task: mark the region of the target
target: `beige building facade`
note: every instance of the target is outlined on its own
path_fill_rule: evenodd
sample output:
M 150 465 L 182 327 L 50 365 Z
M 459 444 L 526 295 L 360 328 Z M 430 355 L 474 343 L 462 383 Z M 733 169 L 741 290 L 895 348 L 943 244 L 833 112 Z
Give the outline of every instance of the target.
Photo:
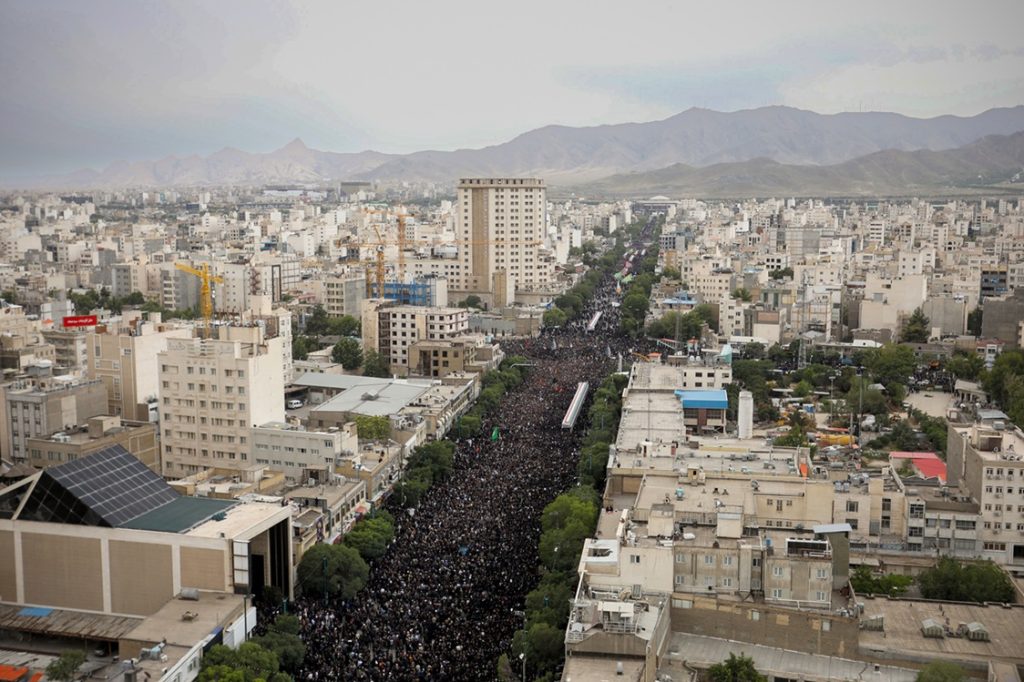
M 148 422 L 123 422 L 120 417 L 106 415 L 89 418 L 87 425 L 81 425 L 70 431 L 57 432 L 48 437 L 27 439 L 28 463 L 41 469 L 76 460 L 113 445 L 120 445 L 155 472 L 160 473 L 161 467 L 156 424 Z
M 392 373 L 402 376 L 409 375 L 411 347 L 419 340 L 436 341 L 451 339 L 468 332 L 468 310 L 460 308 L 422 307 L 418 306 L 392 306 L 379 309 L 378 317 L 378 351 L 390 362 Z
M 282 364 L 283 342 L 280 337 L 265 338 L 261 326 L 226 326 L 218 328 L 219 338 L 207 340 L 197 338 L 169 340 L 167 350 L 158 354 L 159 362 L 162 457 L 166 476 L 180 477 L 193 474 L 206 467 L 244 467 L 251 463 L 251 429 L 253 425 L 284 421 L 284 384 Z
M 546 188 L 543 180 L 512 178 L 466 178 L 459 181 L 456 229 L 459 246 L 460 270 L 452 274 L 451 289 L 487 295 L 493 308 L 500 308 L 512 302 L 509 296 L 514 296 L 516 291 L 545 289 L 552 280 L 554 259 L 547 257 L 542 248 L 546 235 Z
M 122 416 L 125 420 L 150 421 L 151 406 L 155 404 L 158 394 L 159 379 L 158 354 L 166 349 L 168 339 L 187 339 L 193 335 L 191 327 L 162 323 L 159 313 L 150 313 L 146 318 L 132 317 L 99 327 L 90 335 L 86 347 L 89 378 L 102 380 L 107 394 L 107 414 Z
M 4 388 L 4 457 L 17 462 L 26 462 L 29 456 L 28 440 L 35 438 L 46 438 L 57 432 L 72 428 L 106 412 L 106 393 L 100 381 L 78 381 L 68 377 L 43 376 L 19 381 Z

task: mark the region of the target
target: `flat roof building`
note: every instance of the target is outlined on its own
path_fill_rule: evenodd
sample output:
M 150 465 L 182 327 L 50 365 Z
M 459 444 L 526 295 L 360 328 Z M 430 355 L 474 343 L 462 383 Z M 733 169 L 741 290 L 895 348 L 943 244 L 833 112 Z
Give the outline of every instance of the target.
M 151 615 L 186 588 L 219 592 L 258 593 L 270 584 L 291 595 L 294 575 L 291 566 L 290 509 L 278 505 L 183 497 L 172 490 L 164 480 L 117 444 L 100 452 L 43 471 L 0 490 L 0 593 L 11 602 L 53 608 L 143 616 Z

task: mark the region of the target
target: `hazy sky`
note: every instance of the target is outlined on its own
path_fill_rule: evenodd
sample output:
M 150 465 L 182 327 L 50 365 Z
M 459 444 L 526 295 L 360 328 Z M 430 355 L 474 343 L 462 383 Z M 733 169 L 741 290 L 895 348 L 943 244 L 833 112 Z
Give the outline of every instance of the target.
M 484 146 L 546 124 L 588 125 L 659 119 L 693 106 L 729 111 L 779 103 L 828 113 L 846 110 L 883 110 L 928 117 L 947 113 L 971 115 L 992 107 L 1024 104 L 1024 1 L 738 2 L 557 0 L 500 2 L 430 0 L 296 3 L 217 0 L 194 2 L 0 0 L 0 176 L 12 177 L 103 166 L 114 160 L 209 153 L 228 145 L 249 151 L 270 151 L 299 136 L 311 147 L 340 151 L 371 149 L 394 152 Z

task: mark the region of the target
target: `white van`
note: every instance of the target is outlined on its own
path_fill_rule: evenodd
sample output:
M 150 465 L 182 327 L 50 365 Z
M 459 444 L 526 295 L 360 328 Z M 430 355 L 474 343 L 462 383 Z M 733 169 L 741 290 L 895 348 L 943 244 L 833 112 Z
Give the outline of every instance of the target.
M 304 404 L 301 399 L 289 399 L 286 404 L 287 409 L 291 410 L 301 408 Z

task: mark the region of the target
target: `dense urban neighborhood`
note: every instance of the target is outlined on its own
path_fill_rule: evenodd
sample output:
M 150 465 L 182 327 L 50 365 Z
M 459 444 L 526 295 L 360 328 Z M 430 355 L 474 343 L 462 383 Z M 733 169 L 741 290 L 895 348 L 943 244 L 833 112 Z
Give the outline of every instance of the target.
M 602 202 L 550 196 L 542 179 L 464 178 L 453 197 L 435 185 L 398 190 L 368 184 L 8 194 L 2 206 L 2 392 L 0 523 L 3 628 L 51 650 L 50 679 L 60 666 L 171 680 L 219 680 L 242 668 L 263 679 L 598 679 L 619 673 L 637 679 L 736 674 L 746 666 L 776 678 L 832 679 L 867 665 L 892 679 L 915 679 L 933 661 L 975 676 L 1024 663 L 1014 635 L 1024 629 L 1024 352 L 1024 207 L 1021 200 L 756 200 L 727 202 L 659 197 Z M 92 643 L 81 661 L 58 644 L 77 639 Z

